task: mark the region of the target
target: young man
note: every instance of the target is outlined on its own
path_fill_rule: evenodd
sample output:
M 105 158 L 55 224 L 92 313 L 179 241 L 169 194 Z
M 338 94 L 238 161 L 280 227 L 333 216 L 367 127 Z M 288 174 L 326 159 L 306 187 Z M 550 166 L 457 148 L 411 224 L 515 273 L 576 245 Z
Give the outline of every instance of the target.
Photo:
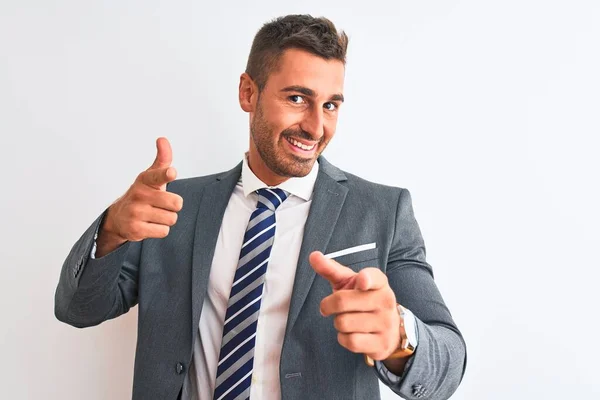
M 378 378 L 401 396 L 408 399 L 446 399 L 455 391 L 462 377 L 466 360 L 465 344 L 435 284 L 407 190 L 375 184 L 339 170 L 320 156 L 335 133 L 338 115 L 342 104 L 347 36 L 326 19 L 292 14 L 264 25 L 254 39 L 247 66 L 239 81 L 240 107 L 249 114 L 250 132 L 249 150 L 239 165 L 225 173 L 177 181 L 169 142 L 164 138 L 157 139 L 157 156 L 151 167 L 140 174 L 129 190 L 106 210 L 79 239 L 64 263 L 56 293 L 55 310 L 57 318 L 76 327 L 92 326 L 120 315 L 139 303 L 138 337 L 133 392 L 133 399 L 379 399 Z

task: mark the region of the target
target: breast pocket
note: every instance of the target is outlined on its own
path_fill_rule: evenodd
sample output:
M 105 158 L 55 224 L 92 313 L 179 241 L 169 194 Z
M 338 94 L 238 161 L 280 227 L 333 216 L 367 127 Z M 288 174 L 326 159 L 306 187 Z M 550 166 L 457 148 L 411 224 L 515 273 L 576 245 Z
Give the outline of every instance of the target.
M 351 267 L 353 269 L 360 269 L 363 267 L 369 266 L 378 267 L 377 263 L 379 258 L 379 248 L 371 248 L 373 249 L 364 250 L 356 252 L 335 257 L 331 257 L 339 263 L 345 266 Z

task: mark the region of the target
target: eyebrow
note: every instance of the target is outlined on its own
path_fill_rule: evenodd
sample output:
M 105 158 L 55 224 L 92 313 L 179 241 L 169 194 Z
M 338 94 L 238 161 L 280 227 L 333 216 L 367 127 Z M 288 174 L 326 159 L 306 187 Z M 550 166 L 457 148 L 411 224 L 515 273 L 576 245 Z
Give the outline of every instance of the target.
M 316 97 L 316 93 L 312 89 L 305 87 L 297 85 L 292 85 L 294 86 L 289 86 L 282 89 L 281 91 L 284 92 L 298 92 L 303 94 L 309 97 Z M 344 98 L 343 94 L 339 93 L 335 94 L 330 97 L 330 101 L 337 101 L 344 102 Z

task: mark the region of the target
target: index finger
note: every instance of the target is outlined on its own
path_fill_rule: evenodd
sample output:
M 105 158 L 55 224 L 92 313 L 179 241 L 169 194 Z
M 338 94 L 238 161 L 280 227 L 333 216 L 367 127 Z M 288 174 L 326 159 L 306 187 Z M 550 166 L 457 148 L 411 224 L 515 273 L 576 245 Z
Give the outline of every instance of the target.
M 338 290 L 352 284 L 352 280 L 357 274 L 351 269 L 330 258 L 325 257 L 320 251 L 314 251 L 309 256 L 309 262 L 315 272 L 328 281 L 329 281 L 334 290 Z
M 162 186 L 176 179 L 177 173 L 174 167 L 167 167 L 166 168 L 152 169 L 142 172 L 139 177 L 140 181 L 145 184 L 152 187 L 159 189 L 164 189 Z
M 369 267 L 361 270 L 358 274 L 355 285 L 355 288 L 362 291 L 374 290 L 378 290 L 383 288 L 388 285 L 388 281 L 387 277 L 380 269 L 373 267 Z

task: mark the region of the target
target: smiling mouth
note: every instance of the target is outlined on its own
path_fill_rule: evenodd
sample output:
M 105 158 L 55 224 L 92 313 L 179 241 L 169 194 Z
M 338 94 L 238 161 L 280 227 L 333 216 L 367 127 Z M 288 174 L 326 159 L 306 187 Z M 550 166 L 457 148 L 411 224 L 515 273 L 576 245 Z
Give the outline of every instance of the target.
M 314 149 L 316 147 L 316 143 L 311 145 L 307 145 L 300 142 L 291 138 L 286 138 L 287 141 L 291 144 L 299 149 L 306 151 L 310 151 Z

